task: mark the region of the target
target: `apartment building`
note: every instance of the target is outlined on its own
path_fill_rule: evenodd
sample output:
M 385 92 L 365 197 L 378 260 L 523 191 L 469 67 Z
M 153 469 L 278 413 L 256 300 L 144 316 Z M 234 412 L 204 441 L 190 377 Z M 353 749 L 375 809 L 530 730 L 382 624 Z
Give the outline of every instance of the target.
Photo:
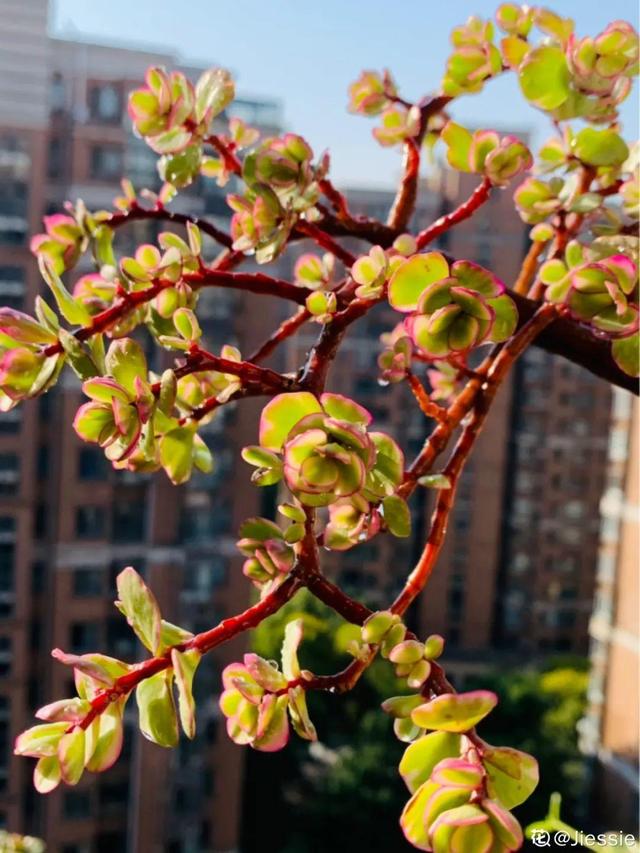
M 588 711 L 581 724 L 581 745 L 590 760 L 589 812 L 602 828 L 638 834 L 640 697 L 639 671 L 640 631 L 638 604 L 638 554 L 640 550 L 640 515 L 639 464 L 640 410 L 638 401 L 616 389 L 613 402 L 606 485 L 602 501 L 602 518 L 595 604 L 589 627 L 591 639 L 590 654 L 592 667 L 588 699 Z
M 128 726 L 123 756 L 111 772 L 42 799 L 31 791 L 29 762 L 11 758 L 12 739 L 42 703 L 70 693 L 70 671 L 50 661 L 49 650 L 57 646 L 79 653 L 101 649 L 131 661 L 144 655 L 113 605 L 115 575 L 126 565 L 134 565 L 155 589 L 166 617 L 197 632 L 247 605 L 250 593 L 234 543 L 241 520 L 261 511 L 262 493 L 251 486 L 237 449 L 253 441 L 258 405 L 250 400 L 238 412 L 231 407 L 202 431 L 215 456 L 215 472 L 207 477 L 196 475 L 186 487 L 174 488 L 163 477 L 113 472 L 100 451 L 78 441 L 70 425 L 82 397 L 78 382 L 68 375 L 55 391 L 0 418 L 0 668 L 4 677 L 0 692 L 0 824 L 43 836 L 51 853 L 87 853 L 95 851 L 232 850 L 236 845 L 241 797 L 242 752 L 230 744 L 216 716 L 220 669 L 243 648 L 238 643 L 203 661 L 196 684 L 200 711 L 197 737 L 172 754 L 139 738 L 134 724 Z M 64 200 L 82 198 L 91 210 L 110 205 L 124 173 L 139 187 L 157 187 L 156 156 L 132 132 L 125 110 L 127 92 L 141 82 L 148 65 L 179 66 L 173 55 L 50 38 L 47 33 L 47 3 L 1 0 L 0 14 L 5 22 L 0 39 L 3 72 L 0 93 L 0 301 L 28 311 L 42 285 L 27 243 L 41 228 L 42 214 L 61 210 Z M 204 295 L 199 312 L 206 340 L 214 349 L 228 342 L 248 349 L 268 334 L 277 321 L 275 301 L 265 299 L 259 312 L 239 294 L 221 291 Z M 228 224 L 228 208 L 219 189 L 210 180 L 185 194 L 180 208 Z M 282 124 L 279 103 L 238 98 L 233 112 L 268 133 Z M 117 237 L 122 253 L 155 238 L 159 229 L 156 224 L 138 223 Z M 200 70 L 185 68 L 192 77 Z

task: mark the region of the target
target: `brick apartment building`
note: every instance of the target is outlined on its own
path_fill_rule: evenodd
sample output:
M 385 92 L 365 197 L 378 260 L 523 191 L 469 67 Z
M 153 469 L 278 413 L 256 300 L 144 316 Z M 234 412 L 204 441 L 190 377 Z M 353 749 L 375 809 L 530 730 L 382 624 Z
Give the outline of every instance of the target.
M 201 666 L 195 686 L 200 695 L 198 737 L 170 753 L 147 743 L 129 726 L 123 756 L 110 772 L 44 798 L 32 793 L 29 762 L 11 759 L 11 740 L 43 702 L 68 694 L 69 674 L 47 655 L 54 645 L 78 652 L 101 649 L 129 660 L 141 654 L 112 604 L 115 574 L 128 563 L 145 572 L 167 617 L 196 631 L 246 606 L 250 592 L 233 545 L 241 519 L 261 511 L 262 491 L 251 487 L 237 448 L 254 441 L 257 406 L 249 400 L 212 421 L 204 435 L 217 460 L 215 472 L 176 490 L 164 478 L 111 472 L 100 452 L 77 441 L 70 425 L 81 394 L 71 379 L 53 393 L 0 417 L 0 747 L 0 826 L 42 835 L 51 853 L 231 851 L 237 847 L 241 800 L 243 752 L 228 741 L 215 713 L 220 668 L 242 645 L 229 646 Z M 450 661 L 461 674 L 498 657 L 526 660 L 553 651 L 586 652 L 598 536 L 598 506 L 606 465 L 609 389 L 585 372 L 532 349 L 501 393 L 464 479 L 441 565 L 415 618 L 420 630 L 445 633 Z M 0 302 L 28 310 L 41 286 L 28 246 L 28 236 L 41 230 L 41 217 L 71 198 L 83 197 L 90 209 L 110 204 L 122 172 L 139 187 L 156 183 L 155 156 L 132 133 L 123 112 L 127 90 L 139 83 L 148 64 L 176 65 L 174 56 L 48 37 L 46 0 L 0 0 Z M 331 379 L 333 389 L 356 397 L 373 411 L 377 425 L 390 431 L 413 453 L 421 446 L 427 424 L 401 387 L 379 388 L 373 375 L 379 335 L 395 321 L 383 308 L 357 324 Z M 507 282 L 514 280 L 525 246 L 525 231 L 503 191 L 469 222 L 454 231 L 440 248 L 490 266 Z M 429 495 L 421 492 L 415 540 L 382 538 L 326 564 L 346 586 L 367 599 L 387 601 L 416 552 L 419 536 L 430 514 Z M 224 291 L 208 293 L 200 312 L 207 345 L 237 343 L 246 352 L 276 324 L 280 307 L 265 299 L 257 312 L 241 297 Z M 423 191 L 416 219 L 425 224 L 469 194 L 473 182 L 446 172 Z M 209 181 L 181 198 L 180 208 L 221 219 L 229 216 L 221 192 Z M 274 130 L 282 121 L 276 102 L 240 99 L 233 109 L 253 124 Z M 353 210 L 385 217 L 391 194 L 380 191 L 348 191 Z M 144 222 L 118 236 L 120 250 L 154 238 L 156 232 Z M 284 357 L 293 365 L 311 341 L 306 330 L 293 341 Z
M 32 795 L 29 763 L 11 758 L 11 741 L 40 705 L 53 696 L 69 695 L 69 671 L 52 663 L 48 651 L 56 646 L 79 652 L 103 649 L 132 661 L 142 654 L 113 605 L 115 574 L 128 563 L 145 573 L 169 619 L 197 631 L 246 606 L 250 594 L 234 544 L 242 519 L 261 510 L 262 493 L 250 485 L 237 448 L 253 441 L 258 405 L 252 401 L 240 411 L 227 410 L 202 432 L 217 461 L 212 476 L 195 476 L 187 486 L 175 490 L 165 478 L 113 472 L 100 451 L 78 441 L 69 425 L 82 396 L 75 378 L 68 376 L 57 390 L 0 418 L 0 664 L 4 678 L 0 694 L 0 823 L 44 836 L 51 853 L 127 850 L 230 850 L 235 846 L 241 796 L 242 754 L 228 740 L 215 715 L 220 668 L 240 650 L 231 646 L 199 668 L 200 711 L 198 737 L 171 753 L 146 743 L 128 726 L 124 754 L 111 772 L 45 798 Z M 42 214 L 60 210 L 65 199 L 83 198 L 91 210 L 110 205 L 123 173 L 138 187 L 157 185 L 156 156 L 133 134 L 124 114 L 127 91 L 139 84 L 148 65 L 177 66 L 174 56 L 52 39 L 47 35 L 47 2 L 2 0 L 0 123 L 0 302 L 28 310 L 41 286 L 28 245 L 30 235 L 40 230 Z M 277 321 L 277 304 L 266 299 L 258 312 L 230 290 L 206 293 L 199 312 L 207 343 L 214 349 L 231 342 L 246 350 L 269 333 Z M 210 181 L 182 197 L 182 210 L 228 221 L 228 209 L 218 188 Z M 237 100 L 234 113 L 267 131 L 276 130 L 281 116 L 277 102 Z M 117 238 L 122 252 L 154 239 L 159 228 L 140 222 Z
M 588 710 L 580 728 L 583 751 L 591 757 L 591 784 L 589 809 L 603 827 L 638 834 L 640 698 L 640 627 L 638 575 L 638 555 L 640 551 L 640 499 L 639 474 L 640 406 L 629 395 L 616 390 L 614 396 L 606 488 L 602 501 L 602 519 L 595 605 L 590 624 L 592 666 Z

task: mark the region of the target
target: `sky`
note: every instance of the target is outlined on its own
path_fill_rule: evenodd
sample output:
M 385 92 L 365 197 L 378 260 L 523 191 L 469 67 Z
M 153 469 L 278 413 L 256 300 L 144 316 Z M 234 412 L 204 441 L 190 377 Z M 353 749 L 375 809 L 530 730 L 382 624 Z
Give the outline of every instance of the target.
M 372 120 L 346 113 L 347 87 L 363 69 L 390 68 L 404 97 L 412 101 L 437 88 L 449 50 L 448 35 L 453 26 L 464 22 L 470 14 L 492 16 L 499 0 L 259 0 L 110 0 L 98 3 L 85 0 L 52 0 L 51 30 L 54 35 L 168 50 L 188 63 L 225 66 L 234 73 L 239 94 L 278 98 L 283 103 L 286 129 L 304 135 L 317 153 L 330 149 L 334 182 L 344 186 L 391 186 L 398 177 L 401 160 L 397 150 L 383 149 L 371 138 Z M 452 117 L 469 125 L 530 132 L 538 144 L 551 134 L 547 118 L 528 106 L 520 94 L 513 74 L 490 82 L 480 96 L 459 98 L 452 109 Z M 578 35 L 597 35 L 611 19 L 629 19 L 638 29 L 638 3 L 634 0 L 548 0 L 550 8 L 575 20 Z M 628 136 L 638 137 L 638 105 L 636 89 L 622 108 L 622 116 Z

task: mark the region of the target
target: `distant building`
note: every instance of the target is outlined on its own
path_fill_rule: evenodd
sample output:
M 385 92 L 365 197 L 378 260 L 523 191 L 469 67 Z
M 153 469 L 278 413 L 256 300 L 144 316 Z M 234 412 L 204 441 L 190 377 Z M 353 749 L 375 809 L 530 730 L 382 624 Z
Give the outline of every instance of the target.
M 618 830 L 638 834 L 640 699 L 640 628 L 638 572 L 638 555 L 640 551 L 640 500 L 639 475 L 640 405 L 629 395 L 616 390 L 614 396 L 606 488 L 602 502 L 602 520 L 595 606 L 590 624 L 592 668 L 588 712 L 581 725 L 583 751 L 591 758 L 591 783 L 589 815 L 607 830 Z
M 261 511 L 262 492 L 252 487 L 237 449 L 253 441 L 258 403 L 243 404 L 242 416 L 231 407 L 202 431 L 215 456 L 216 471 L 207 477 L 197 474 L 187 486 L 174 489 L 165 478 L 113 472 L 98 448 L 78 442 L 70 423 L 82 397 L 77 380 L 66 374 L 56 391 L 0 417 L 0 673 L 0 825 L 43 836 L 50 852 L 231 850 L 237 845 L 243 752 L 230 743 L 216 716 L 220 669 L 243 648 L 240 641 L 201 665 L 197 681 L 199 714 L 197 739 L 170 753 L 141 739 L 135 725 L 127 725 L 124 754 L 110 772 L 44 798 L 32 792 L 29 762 L 11 757 L 13 739 L 41 704 L 72 692 L 70 671 L 50 660 L 49 650 L 56 646 L 79 653 L 101 649 L 131 661 L 144 656 L 128 627 L 113 606 L 115 574 L 129 563 L 145 574 L 157 594 L 166 617 L 197 632 L 247 605 L 251 588 L 241 573 L 242 559 L 234 547 L 240 521 Z M 148 65 L 178 66 L 174 56 L 47 37 L 47 2 L 0 0 L 2 73 L 0 84 L 0 303 L 29 311 L 42 284 L 28 245 L 30 236 L 42 230 L 42 214 L 61 210 L 64 200 L 82 197 L 90 209 L 110 206 L 123 173 L 138 187 L 157 187 L 156 156 L 133 132 L 125 111 L 127 92 L 141 83 Z M 236 344 L 247 349 L 266 337 L 278 320 L 276 300 L 266 299 L 255 312 L 241 295 L 221 290 L 204 295 L 199 313 L 208 345 Z M 182 208 L 228 226 L 229 210 L 215 182 L 206 181 L 182 197 Z M 277 101 L 237 99 L 232 111 L 267 132 L 276 131 L 282 120 Z M 140 242 L 153 241 L 162 227 L 140 221 L 116 236 L 118 248 L 125 253 Z

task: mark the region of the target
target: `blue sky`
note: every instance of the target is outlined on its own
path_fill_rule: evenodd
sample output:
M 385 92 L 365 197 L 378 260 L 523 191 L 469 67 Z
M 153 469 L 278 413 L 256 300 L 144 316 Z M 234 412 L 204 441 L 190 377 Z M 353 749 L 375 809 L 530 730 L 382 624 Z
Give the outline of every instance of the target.
M 371 137 L 372 121 L 346 114 L 346 88 L 362 69 L 390 67 L 405 97 L 415 99 L 437 86 L 449 51 L 448 32 L 470 14 L 491 15 L 499 3 L 486 0 L 314 0 L 112 0 L 98 3 L 82 0 L 54 0 L 51 24 L 53 34 L 171 49 L 188 61 L 228 67 L 235 73 L 240 93 L 277 97 L 283 102 L 287 129 L 303 134 L 317 151 L 331 149 L 333 178 L 340 184 L 389 186 L 398 175 L 401 160 L 395 151 L 382 150 Z M 531 131 L 539 141 L 547 134 L 548 121 L 525 104 L 512 78 L 493 81 L 480 96 L 460 98 L 452 112 L 458 120 L 484 127 L 493 126 Z M 575 20 L 578 35 L 596 34 L 611 20 L 623 17 L 638 27 L 637 0 L 550 0 L 549 7 Z M 622 110 L 628 135 L 638 135 L 637 91 L 633 93 Z

